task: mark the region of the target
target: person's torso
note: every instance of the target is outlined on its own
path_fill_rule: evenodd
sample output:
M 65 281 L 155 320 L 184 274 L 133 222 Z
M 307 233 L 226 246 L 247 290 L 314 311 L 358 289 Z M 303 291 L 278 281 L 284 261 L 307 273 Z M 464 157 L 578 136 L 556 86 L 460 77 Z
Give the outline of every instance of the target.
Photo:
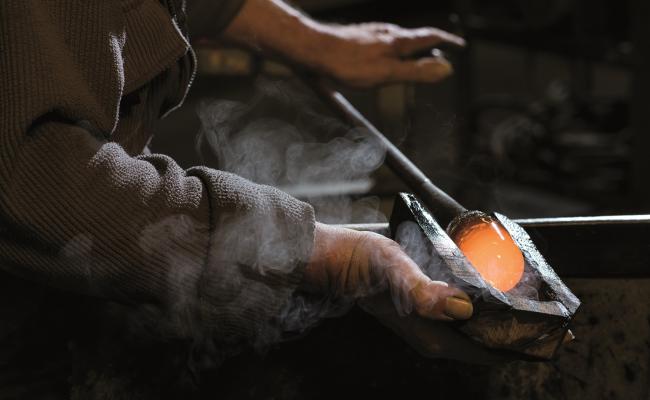
M 115 307 L 101 301 L 63 292 L 21 279 L 0 270 L 0 398 L 69 398 L 70 381 L 75 357 L 74 347 L 88 335 L 96 335 L 102 327 L 89 326 L 110 317 L 110 313 L 103 313 L 104 307 Z M 133 157 L 142 151 L 151 137 L 150 123 L 181 104 L 193 78 L 194 58 L 185 33 L 182 0 L 121 0 L 126 39 L 122 53 L 124 80 L 123 95 L 120 102 L 118 122 L 109 139 L 122 145 Z M 79 377 L 82 382 L 93 377 Z

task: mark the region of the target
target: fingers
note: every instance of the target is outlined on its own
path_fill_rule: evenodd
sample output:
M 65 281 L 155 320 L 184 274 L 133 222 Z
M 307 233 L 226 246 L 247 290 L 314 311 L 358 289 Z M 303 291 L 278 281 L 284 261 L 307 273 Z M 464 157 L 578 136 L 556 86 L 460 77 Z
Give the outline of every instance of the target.
M 389 62 L 390 73 L 389 74 L 389 80 L 393 82 L 414 82 L 433 83 L 441 80 L 447 77 L 453 73 L 453 69 L 450 63 L 442 57 L 430 57 L 417 60 L 402 60 L 396 59 Z
M 443 43 L 450 44 L 461 47 L 465 47 L 465 40 L 460 37 L 444 31 L 434 28 L 428 28 L 406 29 L 401 28 L 393 33 L 394 37 L 394 48 L 397 53 L 402 56 L 406 56 L 426 50 Z
M 473 313 L 473 306 L 471 300 L 467 294 L 457 288 L 451 287 L 442 282 L 428 280 L 411 292 L 417 313 L 423 317 L 432 319 L 455 320 L 462 320 L 469 319 Z
M 408 313 L 413 309 L 419 315 L 425 318 L 441 320 L 462 320 L 470 318 L 473 312 L 473 307 L 469 296 L 459 289 L 450 286 L 445 283 L 429 279 L 411 259 L 397 247 L 396 253 L 392 255 L 389 266 L 386 270 L 386 274 L 396 308 L 404 313 Z
M 346 288 L 345 292 L 364 297 L 376 292 L 373 288 L 382 289 L 389 288 L 395 309 L 399 314 L 404 315 L 414 312 L 421 317 L 438 320 L 461 320 L 470 318 L 473 312 L 473 307 L 469 296 L 461 290 L 439 281 L 432 281 L 419 267 L 401 248 L 397 243 L 380 235 L 365 233 L 357 239 L 344 272 L 338 275 L 342 278 L 333 279 L 339 283 L 335 286 Z
M 392 45 L 396 55 L 404 57 L 430 49 L 443 43 L 447 43 L 461 47 L 465 45 L 465 39 L 439 29 L 429 27 L 413 29 L 406 29 L 394 26 L 390 26 L 387 33 L 393 37 Z M 431 56 L 414 60 L 404 60 L 394 59 L 391 66 L 392 72 L 392 80 L 397 81 L 410 81 L 432 83 L 442 80 L 452 74 L 453 70 L 451 64 L 443 57 L 433 50 Z

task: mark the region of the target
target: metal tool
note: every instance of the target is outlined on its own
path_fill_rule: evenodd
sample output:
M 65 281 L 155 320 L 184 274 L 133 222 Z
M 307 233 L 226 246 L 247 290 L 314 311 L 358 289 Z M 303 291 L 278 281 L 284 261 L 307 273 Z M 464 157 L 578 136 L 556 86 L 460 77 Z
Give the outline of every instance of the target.
M 311 85 L 318 94 L 339 113 L 355 126 L 365 128 L 367 132 L 380 142 L 386 151 L 386 163 L 396 175 L 405 182 L 408 186 L 429 209 L 435 215 L 437 220 L 446 227 L 455 217 L 468 210 L 446 193 L 431 182 L 429 178 L 383 134 L 369 121 L 339 92 L 322 83 L 312 81 Z
M 538 249 L 543 252 L 545 259 L 552 265 L 560 277 L 565 278 L 605 279 L 617 278 L 634 279 L 638 278 L 645 279 L 650 278 L 650 219 L 650 215 L 611 215 L 599 216 L 513 219 L 513 222 L 525 229 Z M 388 223 L 368 223 L 364 224 L 347 224 L 339 226 L 351 229 L 374 232 L 390 237 L 390 228 Z

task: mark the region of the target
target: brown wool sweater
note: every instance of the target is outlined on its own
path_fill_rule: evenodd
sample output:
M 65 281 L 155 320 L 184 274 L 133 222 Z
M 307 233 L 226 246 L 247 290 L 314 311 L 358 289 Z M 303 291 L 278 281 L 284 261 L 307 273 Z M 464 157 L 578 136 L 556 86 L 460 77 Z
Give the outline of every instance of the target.
M 21 294 L 30 299 L 30 285 L 86 295 L 143 311 L 166 336 L 228 345 L 244 341 L 255 344 L 273 339 L 272 323 L 300 281 L 302 267 L 311 253 L 314 223 L 313 208 L 271 187 L 258 185 L 228 173 L 201 167 L 184 170 L 166 155 L 139 155 L 148 141 L 147 116 L 163 114 L 182 102 L 193 73 L 193 60 L 184 28 L 184 9 L 181 1 L 133 0 L 24 0 L 0 2 L 0 266 L 2 283 L 21 281 Z M 242 0 L 214 1 L 215 31 L 235 14 Z M 4 330 L 0 331 L 0 342 L 21 326 L 10 312 L 1 312 Z M 3 370 L 11 369 L 0 356 L 0 382 Z

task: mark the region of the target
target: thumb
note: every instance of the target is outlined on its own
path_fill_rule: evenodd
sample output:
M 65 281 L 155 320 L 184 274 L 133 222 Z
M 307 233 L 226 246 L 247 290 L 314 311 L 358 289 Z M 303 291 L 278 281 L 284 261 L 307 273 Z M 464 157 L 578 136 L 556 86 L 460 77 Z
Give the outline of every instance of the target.
M 435 28 L 427 27 L 412 29 L 399 29 L 396 35 L 395 42 L 395 46 L 397 51 L 400 55 L 407 56 L 429 48 L 443 44 L 450 44 L 459 47 L 465 47 L 465 40 L 461 37 L 455 35 Z
M 428 57 L 415 60 L 405 60 L 397 59 L 391 60 L 389 80 L 396 82 L 418 82 L 433 83 L 441 80 L 447 77 L 453 73 L 453 69 L 450 63 L 442 57 Z
M 461 290 L 440 281 L 433 281 L 421 271 L 417 264 L 404 253 L 399 246 L 394 246 L 395 251 L 386 264 L 387 268 L 385 273 L 394 303 L 398 312 L 405 314 L 414 309 L 418 315 L 428 319 L 445 320 L 462 320 L 470 318 L 473 312 L 473 307 L 469 296 Z
M 428 281 L 424 281 L 418 286 L 411 290 L 411 294 L 416 311 L 420 316 L 431 319 L 452 320 L 462 320 L 469 319 L 473 313 L 473 306 L 471 300 L 467 294 L 459 289 L 449 286 L 447 283 L 439 281 L 432 281 L 427 278 Z

